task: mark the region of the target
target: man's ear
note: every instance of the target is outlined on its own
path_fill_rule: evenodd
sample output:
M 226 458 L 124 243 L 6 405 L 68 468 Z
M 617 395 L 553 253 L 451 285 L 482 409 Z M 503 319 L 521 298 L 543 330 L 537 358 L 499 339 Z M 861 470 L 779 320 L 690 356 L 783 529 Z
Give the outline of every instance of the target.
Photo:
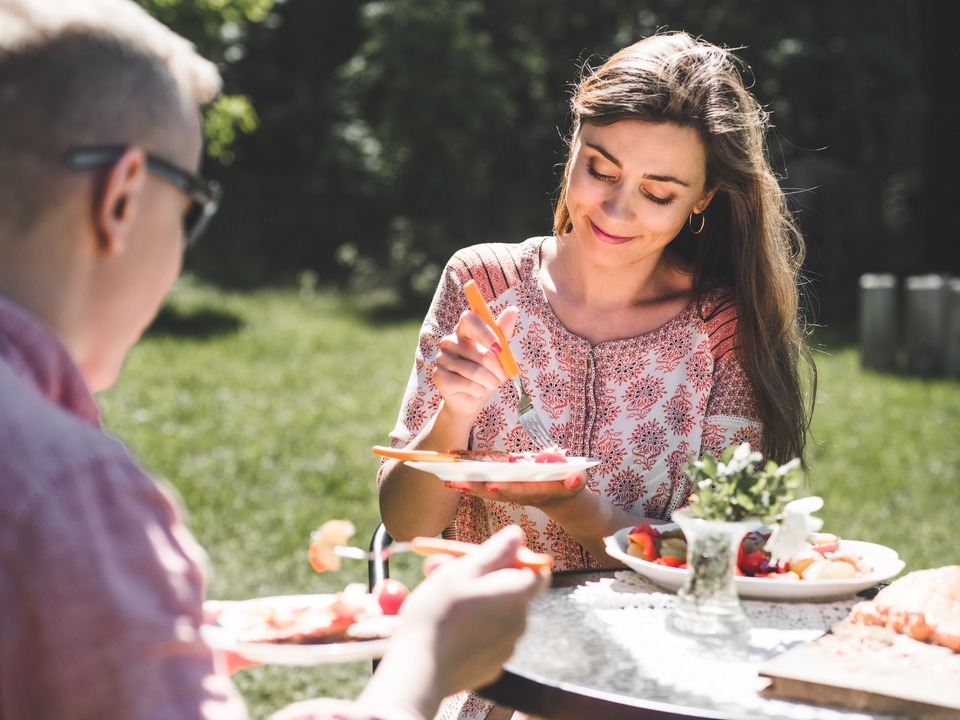
M 93 211 L 93 220 L 100 249 L 109 253 L 123 252 L 129 240 L 136 216 L 140 209 L 143 189 L 147 173 L 145 152 L 138 148 L 130 148 L 107 171 L 100 194 L 96 199 Z

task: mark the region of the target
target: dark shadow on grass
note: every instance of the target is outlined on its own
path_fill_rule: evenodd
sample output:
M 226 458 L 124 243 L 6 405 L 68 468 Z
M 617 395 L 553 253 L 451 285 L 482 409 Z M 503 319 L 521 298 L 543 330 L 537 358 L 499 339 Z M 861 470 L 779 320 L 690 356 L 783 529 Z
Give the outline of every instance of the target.
M 242 325 L 240 317 L 220 310 L 206 309 L 202 308 L 185 312 L 166 306 L 164 306 L 148 329 L 146 335 L 153 337 L 167 337 L 202 339 L 208 339 L 238 332 Z
M 358 307 L 355 312 L 356 316 L 371 326 L 382 326 L 414 320 L 422 320 L 426 313 L 427 308 L 417 309 L 395 304 L 385 303 Z
M 365 293 L 351 292 L 345 296 L 349 305 L 349 312 L 369 326 L 377 327 L 415 320 L 422 320 L 429 308 L 430 298 L 410 299 L 402 299 L 388 290 L 382 290 Z

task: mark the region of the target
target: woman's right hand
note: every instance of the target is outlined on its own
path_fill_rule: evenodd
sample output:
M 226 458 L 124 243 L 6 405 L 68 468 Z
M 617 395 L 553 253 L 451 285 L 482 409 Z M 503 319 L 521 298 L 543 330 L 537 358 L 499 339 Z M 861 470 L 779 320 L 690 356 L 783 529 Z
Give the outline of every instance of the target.
M 440 339 L 434 376 L 434 382 L 443 399 L 445 411 L 458 420 L 467 419 L 472 422 L 494 391 L 508 379 L 498 359 L 500 348 L 497 336 L 478 314 L 466 309 L 462 314 L 452 333 Z M 497 318 L 497 323 L 506 338 L 511 337 L 519 312 L 516 307 L 509 306 Z
M 440 338 L 432 380 L 441 398 L 437 411 L 420 429 L 419 433 L 406 445 L 410 449 L 434 450 L 442 452 L 469 447 L 471 432 L 479 413 L 490 397 L 507 378 L 498 358 L 497 335 L 477 313 L 467 310 L 462 315 L 450 334 Z M 395 540 L 407 540 L 415 536 L 432 536 L 440 533 L 453 521 L 462 499 L 461 493 L 447 488 L 432 475 L 407 466 L 401 460 L 389 459 L 383 464 L 380 476 L 380 509 L 383 520 Z M 519 312 L 516 307 L 507 307 L 496 320 L 505 337 L 512 336 Z

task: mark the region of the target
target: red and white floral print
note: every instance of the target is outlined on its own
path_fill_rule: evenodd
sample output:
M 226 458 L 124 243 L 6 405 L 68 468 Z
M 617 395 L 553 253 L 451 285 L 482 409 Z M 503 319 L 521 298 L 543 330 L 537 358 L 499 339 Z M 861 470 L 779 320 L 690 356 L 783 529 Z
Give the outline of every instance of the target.
M 716 288 L 659 329 L 638 337 L 593 345 L 566 330 L 552 311 L 539 282 L 541 237 L 523 243 L 479 245 L 460 250 L 449 262 L 421 330 L 414 367 L 392 439 L 395 446 L 407 445 L 436 411 L 440 398 L 432 379 L 439 338 L 451 333 L 467 303 L 462 287 L 469 278 L 475 279 L 495 315 L 510 304 L 520 308 L 520 318 L 510 343 L 521 368 L 523 385 L 560 445 L 571 455 L 601 458 L 602 463 L 589 471 L 588 488 L 635 515 L 664 518 L 686 503 L 690 490 L 681 469 L 690 454 L 718 453 L 726 447 L 745 440 L 762 449 L 762 430 L 751 387 L 737 359 L 736 306 L 729 291 Z M 447 535 L 479 543 L 510 522 L 524 527 L 530 547 L 553 554 L 557 570 L 599 565 L 605 560 L 592 558 L 562 529 L 535 508 L 483 501 L 466 494 Z M 517 419 L 517 394 L 507 382 L 490 399 L 477 418 L 469 449 L 499 449 L 517 452 L 534 449 Z

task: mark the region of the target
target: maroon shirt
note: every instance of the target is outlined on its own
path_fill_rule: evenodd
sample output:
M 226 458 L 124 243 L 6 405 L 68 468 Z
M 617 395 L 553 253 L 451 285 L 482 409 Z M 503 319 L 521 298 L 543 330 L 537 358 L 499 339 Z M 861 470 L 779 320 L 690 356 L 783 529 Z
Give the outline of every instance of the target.
M 216 673 L 211 649 L 200 639 L 204 582 L 202 551 L 183 524 L 169 495 L 139 469 L 123 446 L 100 429 L 98 409 L 76 365 L 56 336 L 44 325 L 7 299 L 0 298 L 0 716 L 1 720 L 148 718 L 177 720 L 247 717 L 244 705 L 228 677 Z
M 101 430 L 98 407 L 65 347 L 47 327 L 7 299 L 0 297 L 0 720 L 242 720 L 249 716 L 229 677 L 215 672 L 212 650 L 199 637 L 205 584 L 203 551 L 181 521 L 179 511 L 169 494 L 141 471 L 123 446 Z M 419 714 L 388 704 L 319 699 L 289 705 L 274 720 L 422 720 Z

